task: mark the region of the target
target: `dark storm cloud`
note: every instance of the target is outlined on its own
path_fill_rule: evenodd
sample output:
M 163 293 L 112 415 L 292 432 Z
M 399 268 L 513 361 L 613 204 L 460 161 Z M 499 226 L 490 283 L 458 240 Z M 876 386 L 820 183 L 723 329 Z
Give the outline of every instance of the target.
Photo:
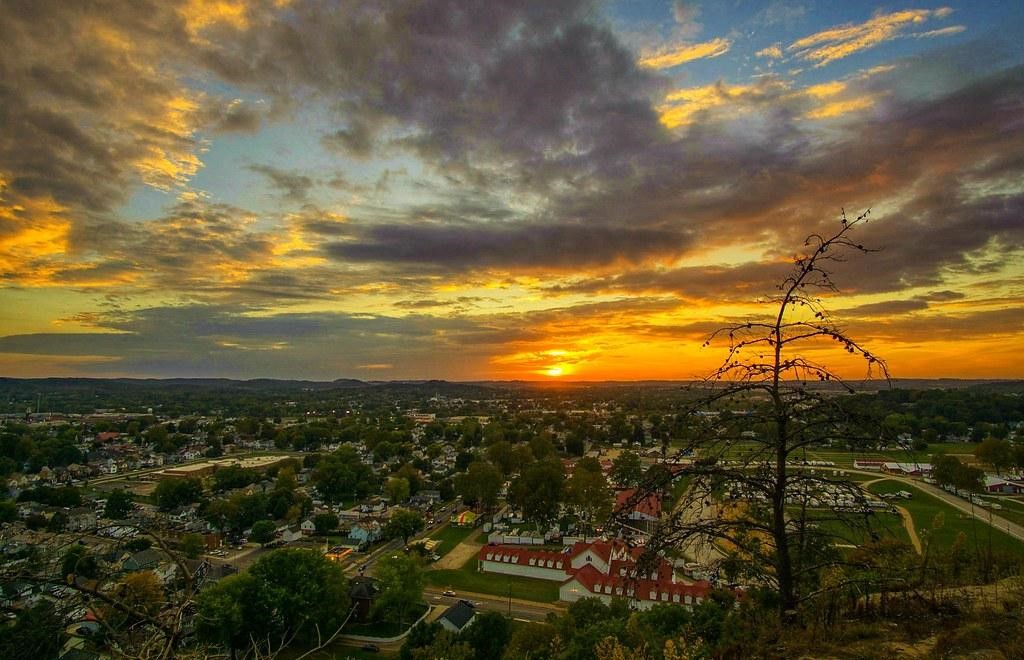
M 655 255 L 674 255 L 688 243 L 688 237 L 682 233 L 665 230 L 579 224 L 548 225 L 520 223 L 478 225 L 449 223 L 442 225 L 378 225 L 367 228 L 357 241 L 328 244 L 325 248 L 328 254 L 339 260 L 421 264 L 433 264 L 447 269 L 488 268 L 564 268 L 600 265 L 619 260 L 636 261 Z
M 928 301 L 915 299 L 913 300 L 896 300 L 865 304 L 840 310 L 836 313 L 845 317 L 850 316 L 860 317 L 885 316 L 903 314 L 928 308 Z
M 195 305 L 92 314 L 89 318 L 102 333 L 29 334 L 0 337 L 0 353 L 107 357 L 119 359 L 84 365 L 93 373 L 132 373 L 164 376 L 187 375 L 212 375 L 252 377 L 273 373 L 281 377 L 309 376 L 326 379 L 355 374 L 359 364 L 396 363 L 395 378 L 436 370 L 457 350 L 469 369 L 471 357 L 485 358 L 502 343 L 534 337 L 530 331 L 484 320 L 419 315 L 396 317 L 339 313 L 311 313 L 261 314 L 248 307 L 235 305 Z
M 253 2 L 243 24 L 211 23 L 197 40 L 178 11 L 163 3 L 102 1 L 96 4 L 11 1 L 0 14 L 4 43 L 0 66 L 0 172 L 13 195 L 48 196 L 77 210 L 70 235 L 75 245 L 98 245 L 111 258 L 110 273 L 127 264 L 188 295 L 235 290 L 244 299 L 321 297 L 373 279 L 340 271 L 349 262 L 379 265 L 378 284 L 404 285 L 424 275 L 482 269 L 553 271 L 621 266 L 622 275 L 595 277 L 582 273 L 550 292 L 674 293 L 685 298 L 739 300 L 763 292 L 786 273 L 785 258 L 808 232 L 836 221 L 839 209 L 888 204 L 878 221 L 858 232 L 858 240 L 883 251 L 842 264 L 836 279 L 846 292 L 885 292 L 912 286 L 943 286 L 947 275 L 998 268 L 999 262 L 978 257 L 985 250 L 1014 250 L 1024 241 L 1022 197 L 1007 186 L 1024 172 L 1024 76 L 1018 62 L 983 40 L 902 63 L 890 73 L 850 82 L 851 91 L 874 98 L 875 108 L 821 130 L 804 116 L 807 106 L 776 80 L 737 95 L 736 102 L 755 110 L 756 122 L 707 111 L 678 133 L 662 127 L 654 106 L 661 102 L 667 81 L 637 68 L 632 54 L 600 18 L 596 2 L 528 0 L 478 4 L 443 0 L 340 4 L 313 0 L 278 9 L 273 2 Z M 232 206 L 179 207 L 145 227 L 126 227 L 109 215 L 140 179 L 167 189 L 189 178 L 201 145 L 195 129 L 247 131 L 299 104 L 327 103 L 336 122 L 323 140 L 362 157 L 411 148 L 458 198 L 429 191 L 438 201 L 387 207 L 349 221 L 304 209 L 296 224 L 326 243 L 330 266 L 280 274 L 273 262 L 274 236 L 253 229 L 253 215 Z M 729 267 L 651 268 L 647 262 L 737 243 L 765 245 L 778 260 Z M 183 86 L 177 75 L 184 69 L 239 88 L 241 97 L 265 96 L 274 113 L 247 102 L 204 96 Z M 290 201 L 303 202 L 317 181 L 312 176 L 263 164 L 252 166 Z
M 437 0 L 378 3 L 339 12 L 335 3 L 308 2 L 292 7 L 288 21 L 271 21 L 240 36 L 229 31 L 203 54 L 205 63 L 229 81 L 281 95 L 296 87 L 313 89 L 336 106 L 342 125 L 324 140 L 363 156 L 382 140 L 404 145 L 448 172 L 493 185 L 519 180 L 539 187 L 583 176 L 610 176 L 628 173 L 632 156 L 665 137 L 649 100 L 659 83 L 635 67 L 634 58 L 596 17 L 596 7 L 592 2 L 523 0 L 483 5 Z M 492 180 L 492 163 L 518 166 L 500 170 L 500 181 Z M 391 126 L 401 127 L 400 136 L 386 133 Z

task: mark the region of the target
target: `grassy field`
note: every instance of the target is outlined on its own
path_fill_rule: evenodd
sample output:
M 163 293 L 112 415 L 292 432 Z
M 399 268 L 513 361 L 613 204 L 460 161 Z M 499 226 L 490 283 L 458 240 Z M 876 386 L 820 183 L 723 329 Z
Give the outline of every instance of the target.
M 904 483 L 891 480 L 885 480 L 869 485 L 868 490 L 876 494 L 890 493 L 906 489 L 914 494 L 912 500 L 897 500 L 898 505 L 905 507 L 911 514 L 916 529 L 924 545 L 929 537 L 936 548 L 947 549 L 954 543 L 959 533 L 963 532 L 966 536 L 969 548 L 974 549 L 976 540 L 979 549 L 987 548 L 991 532 L 991 544 L 994 552 L 1005 553 L 1024 553 L 1024 545 L 1003 532 L 992 528 L 982 520 L 971 520 L 969 515 L 960 511 L 917 488 Z M 936 517 L 940 514 L 944 515 L 941 526 L 936 526 Z
M 558 582 L 529 578 L 480 573 L 476 571 L 477 560 L 474 555 L 461 568 L 429 571 L 425 575 L 426 582 L 433 586 L 480 593 L 508 597 L 510 588 L 512 598 L 544 602 L 554 602 L 559 599 Z
M 375 621 L 358 624 L 349 623 L 343 630 L 344 634 L 378 637 L 392 637 L 401 634 L 403 630 L 407 629 L 413 621 L 417 619 L 425 613 L 429 606 L 422 602 L 421 604 L 407 613 L 405 620 L 401 626 L 396 622 L 380 621 Z
M 472 527 L 464 528 L 447 525 L 430 535 L 431 538 L 439 541 L 439 544 L 435 547 L 434 552 L 443 557 L 460 543 L 468 538 L 480 529 Z
M 909 536 L 903 525 L 901 515 L 885 512 L 873 512 L 865 524 L 863 518 L 853 518 L 854 524 L 848 525 L 841 521 L 835 520 L 814 520 L 819 516 L 828 517 L 833 514 L 822 511 L 817 516 L 815 511 L 809 511 L 808 519 L 815 522 L 820 530 L 832 535 L 834 544 L 862 545 L 872 532 L 881 537 L 891 537 L 908 544 L 911 542 Z
M 390 653 L 386 651 L 375 652 L 371 651 L 364 651 L 357 646 L 347 646 L 336 643 L 324 649 L 306 656 L 309 660 L 368 660 L 372 659 L 385 660 L 399 657 L 397 653 Z M 286 649 L 276 656 L 280 660 L 291 660 L 306 653 L 300 649 Z

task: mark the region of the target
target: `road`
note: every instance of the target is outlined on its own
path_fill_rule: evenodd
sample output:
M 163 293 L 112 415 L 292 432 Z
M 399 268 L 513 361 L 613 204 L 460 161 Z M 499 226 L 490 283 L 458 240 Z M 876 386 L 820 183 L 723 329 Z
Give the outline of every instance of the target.
M 847 468 L 829 468 L 835 471 L 842 471 L 878 477 L 904 483 L 935 497 L 964 513 L 972 515 L 979 520 L 994 527 L 999 530 L 1020 541 L 1024 542 L 1024 527 L 1012 522 L 993 513 L 988 509 L 977 506 L 973 506 L 966 500 L 930 484 L 926 483 L 919 479 L 904 476 L 888 474 L 880 474 L 876 472 Z
M 487 611 L 495 611 L 507 615 L 511 612 L 512 618 L 524 621 L 544 622 L 549 613 L 563 613 L 565 608 L 554 605 L 516 599 L 512 599 L 470 592 L 459 592 L 454 596 L 443 596 L 443 589 L 427 587 L 424 592 L 427 601 L 432 604 L 451 605 L 461 599 L 471 602 L 477 609 Z

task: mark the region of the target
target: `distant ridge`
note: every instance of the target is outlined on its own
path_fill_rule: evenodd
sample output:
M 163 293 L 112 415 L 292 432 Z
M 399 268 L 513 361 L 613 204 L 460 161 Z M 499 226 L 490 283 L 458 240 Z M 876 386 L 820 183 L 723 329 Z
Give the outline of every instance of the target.
M 612 380 L 592 381 L 547 379 L 527 380 L 480 380 L 452 381 L 440 379 L 406 379 L 365 381 L 351 378 L 342 378 L 326 381 L 263 378 L 243 379 L 217 378 L 118 378 L 74 377 L 20 378 L 0 377 L 0 387 L 20 386 L 40 386 L 60 388 L 125 386 L 148 387 L 182 387 L 273 390 L 305 389 L 312 390 L 377 387 L 402 387 L 443 388 L 467 386 L 504 389 L 557 388 L 675 387 L 700 386 L 702 381 L 686 380 Z M 966 379 L 950 378 L 924 379 L 892 379 L 891 386 L 898 389 L 958 389 L 979 387 L 1015 390 L 1024 387 L 1024 379 Z M 859 390 L 870 391 L 887 388 L 886 380 L 848 380 L 848 384 Z M 814 382 L 807 385 L 822 389 L 843 389 L 838 385 Z

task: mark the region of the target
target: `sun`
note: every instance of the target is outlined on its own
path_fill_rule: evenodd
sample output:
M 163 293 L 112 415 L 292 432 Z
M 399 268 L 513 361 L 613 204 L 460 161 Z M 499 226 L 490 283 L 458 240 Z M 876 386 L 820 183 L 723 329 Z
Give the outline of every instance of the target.
M 552 366 L 544 371 L 545 375 L 552 377 L 561 377 L 564 373 L 564 369 L 560 366 Z

